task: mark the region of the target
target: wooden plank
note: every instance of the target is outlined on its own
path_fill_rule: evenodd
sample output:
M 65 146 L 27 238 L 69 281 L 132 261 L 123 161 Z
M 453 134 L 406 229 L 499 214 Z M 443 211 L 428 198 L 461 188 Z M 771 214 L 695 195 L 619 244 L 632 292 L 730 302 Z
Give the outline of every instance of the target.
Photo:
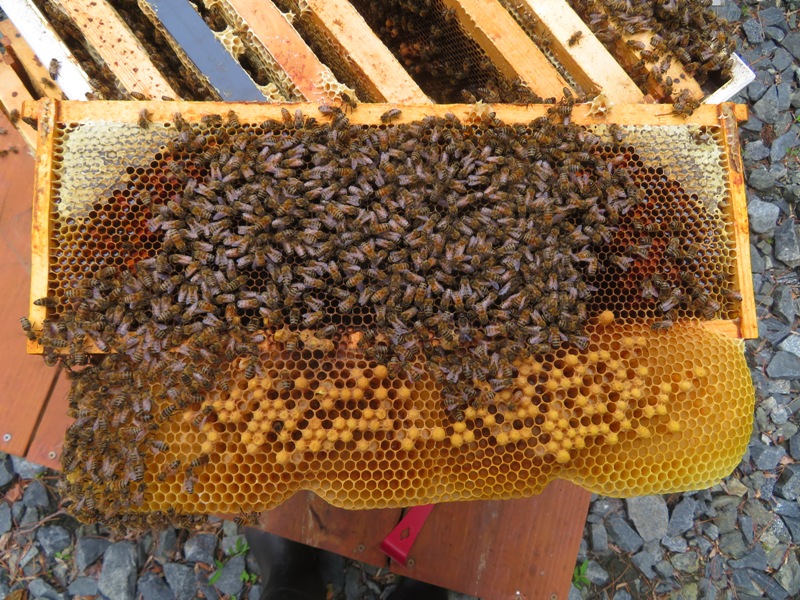
M 727 170 L 731 197 L 730 206 L 734 237 L 736 262 L 735 287 L 742 295 L 741 309 L 739 321 L 740 336 L 746 339 L 754 339 L 758 337 L 758 328 L 752 276 L 749 235 L 749 224 L 743 164 L 736 120 L 746 120 L 746 114 L 738 113 L 731 102 L 718 105 L 719 120 L 723 130 L 723 136 L 726 149 Z
M 565 481 L 552 481 L 540 495 L 517 500 L 446 503 L 435 506 L 410 553 L 414 565 L 404 566 L 391 562 L 391 570 L 396 573 L 490 600 L 567 598 L 573 571 L 591 496 L 589 492 Z
M 61 470 L 61 464 L 60 460 L 67 428 L 73 421 L 67 417 L 68 405 L 68 395 L 70 384 L 65 372 L 61 370 L 49 395 L 25 457 L 30 461 L 57 470 Z
M 63 0 L 59 4 L 73 21 L 104 63 L 109 67 L 127 92 L 137 92 L 152 98 L 160 98 L 166 96 L 177 98 L 178 96 L 169 83 L 153 64 L 144 48 L 132 32 L 106 0 Z
M 314 28 L 327 38 L 338 43 L 338 54 L 341 60 L 347 61 L 347 65 L 366 89 L 370 100 L 401 104 L 419 104 L 430 103 L 429 99 L 347 0 L 307 0 L 308 14 L 305 18 L 310 19 Z
M 252 43 L 257 46 L 261 53 L 268 55 L 288 77 L 302 97 L 309 101 L 330 101 L 334 95 L 325 87 L 336 79 L 328 67 L 321 62 L 282 13 L 272 2 L 256 2 L 252 0 L 219 0 L 217 4 L 226 16 L 241 22 L 240 28 L 244 32 L 249 32 Z
M 59 103 L 61 119 L 71 121 L 94 120 L 100 115 L 105 119 L 133 123 L 138 121 L 140 111 L 145 107 L 152 115 L 154 121 L 171 121 L 175 112 L 181 112 L 185 119 L 196 120 L 208 114 L 224 114 L 231 110 L 235 111 L 241 121 L 262 121 L 267 118 L 281 118 L 281 108 L 287 108 L 293 113 L 297 108 L 309 115 L 322 119 L 316 103 L 233 104 L 218 102 L 134 102 L 96 101 L 92 103 L 65 101 Z M 702 105 L 688 118 L 673 113 L 670 105 L 638 104 L 616 105 L 608 115 L 590 115 L 590 104 L 575 104 L 571 119 L 573 123 L 583 125 L 615 123 L 621 125 L 677 125 L 718 126 L 719 120 L 716 106 Z M 475 109 L 474 105 L 453 104 L 402 105 L 402 114 L 395 122 L 399 123 L 412 121 L 430 115 L 443 116 L 450 112 L 462 119 L 468 119 Z M 508 122 L 528 122 L 546 114 L 551 105 L 498 105 L 491 105 L 498 119 Z M 390 108 L 395 108 L 396 104 L 362 103 L 352 112 L 347 115 L 352 124 L 374 124 L 380 122 L 380 115 Z M 37 112 L 37 103 L 32 103 L 23 111 L 23 115 L 35 117 Z
M 594 35 L 589 28 L 565 1 L 553 2 L 537 2 L 533 0 L 522 0 L 518 3 L 525 8 L 537 20 L 540 28 L 539 35 L 545 35 L 550 42 L 549 48 L 556 58 L 567 70 L 576 82 L 590 95 L 602 91 L 612 103 L 634 103 L 643 102 L 643 94 L 622 67 Z M 577 33 L 581 35 L 571 46 L 570 39 Z
M 11 115 L 15 110 L 22 114 L 24 101 L 33 101 L 32 97 L 21 81 L 12 67 L 4 61 L 0 60 L 0 103 L 6 115 Z M 21 120 L 17 120 L 14 125 L 21 134 L 22 138 L 29 148 L 35 148 L 36 142 L 36 132 L 29 124 L 25 123 Z
M 59 87 L 50 77 L 49 70 L 49 64 L 45 67 L 9 19 L 0 22 L 0 31 L 3 35 L 2 43 L 6 47 L 6 51 L 12 53 L 23 67 L 38 97 L 46 97 L 63 100 L 64 96 Z
M 387 557 L 380 551 L 380 542 L 394 527 L 401 517 L 402 509 L 382 509 L 355 511 L 333 507 L 311 492 L 303 491 L 296 494 L 279 506 L 261 514 L 259 526 L 266 531 L 297 541 L 343 555 L 356 560 L 379 566 L 387 565 Z
M 563 88 L 572 88 L 568 83 L 556 70 L 547 58 L 497 0 L 442 0 L 445 6 L 454 10 L 462 26 L 474 41 L 481 47 L 501 73 L 511 80 L 518 77 L 534 92 L 545 98 L 553 97 L 560 98 L 564 95 Z
M 60 105 L 56 100 L 43 100 L 38 103 L 39 140 L 34 183 L 33 211 L 30 242 L 31 252 L 31 282 L 28 312 L 31 321 L 35 327 L 40 327 L 46 316 L 47 309 L 33 304 L 35 299 L 48 296 L 50 243 L 51 234 L 50 201 L 52 181 L 52 167 L 55 124 Z M 41 352 L 41 346 L 35 341 L 28 340 L 27 347 L 29 353 Z
M 88 77 L 81 66 L 49 24 L 32 0 L 0 0 L 0 5 L 43 65 L 48 66 L 51 59 L 56 58 L 60 64 L 60 73 L 57 81 L 67 98 L 74 100 L 86 100 L 86 94 L 93 92 Z
M 151 20 L 161 34 L 168 39 L 170 44 L 182 60 L 214 89 L 220 98 L 225 101 L 266 101 L 265 97 L 256 84 L 206 24 L 195 7 L 186 0 L 140 0 L 139 6 Z
M 0 362 L 3 366 L 0 376 L 0 450 L 24 457 L 40 413 L 56 374 L 55 369 L 47 368 L 40 358 L 30 357 L 25 354 L 25 337 L 19 324 L 19 318 L 27 313 L 29 302 L 28 290 L 24 284 L 30 276 L 31 199 L 33 190 L 34 160 L 25 150 L 23 138 L 10 124 L 5 115 L 0 114 L 0 127 L 8 130 L 7 134 L 0 137 L 0 147 L 15 145 L 21 150 L 18 154 L 10 153 L 0 159 L 0 283 L 5 291 L 0 296 Z M 0 74 L 0 82 L 6 79 Z

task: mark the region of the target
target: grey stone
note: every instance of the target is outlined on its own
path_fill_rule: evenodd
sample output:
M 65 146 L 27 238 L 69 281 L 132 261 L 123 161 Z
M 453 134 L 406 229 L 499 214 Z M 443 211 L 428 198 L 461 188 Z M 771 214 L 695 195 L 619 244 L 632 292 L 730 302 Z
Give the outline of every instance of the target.
M 590 539 L 592 551 L 598 554 L 606 554 L 609 552 L 608 543 L 608 538 L 606 530 L 602 523 L 595 523 L 590 526 Z
M 793 218 L 789 218 L 775 228 L 775 257 L 788 266 L 793 267 L 800 265 L 800 244 L 795 226 L 795 222 Z
M 39 550 L 34 546 L 30 546 L 20 560 L 19 565 L 21 568 L 26 566 L 39 555 Z
M 221 596 L 220 592 L 214 587 L 208 583 L 209 578 L 211 574 L 202 569 L 198 569 L 196 573 L 196 580 L 198 588 L 198 595 L 204 596 L 206 600 L 218 600 Z
M 345 594 L 346 598 L 361 598 L 363 586 L 361 584 L 361 580 L 360 575 L 356 569 L 348 569 L 345 578 Z M 578 598 L 581 598 L 580 592 L 576 590 L 578 594 Z M 570 598 L 572 597 L 572 593 L 570 590 Z M 575 590 L 574 586 L 571 587 Z
M 57 553 L 62 551 L 71 545 L 72 541 L 70 533 L 63 527 L 56 525 L 51 526 L 44 526 L 37 530 L 36 537 L 45 555 L 52 558 Z
M 778 571 L 775 576 L 775 579 L 787 593 L 795 598 L 800 592 L 800 565 L 794 552 L 788 553 L 786 562 Z
M 786 50 L 782 48 L 778 48 L 773 55 L 772 61 L 774 66 L 778 71 L 782 71 L 788 68 L 792 63 L 792 57 Z M 784 36 L 782 35 L 778 41 L 782 40 Z
M 742 558 L 728 562 L 732 568 L 750 568 L 758 570 L 765 570 L 767 566 L 767 558 L 764 550 L 760 544 L 756 544 L 754 548 L 745 554 Z
M 193 562 L 201 562 L 210 565 L 214 564 L 217 541 L 216 535 L 212 534 L 196 534 L 189 538 L 184 545 L 184 554 L 185 560 Z
M 240 550 L 246 543 L 244 535 L 233 535 L 231 536 L 223 537 L 220 546 L 224 554 L 229 555 L 236 553 L 238 547 Z
M 654 567 L 655 572 L 662 577 L 667 578 L 671 578 L 674 574 L 674 568 L 669 560 L 663 559 L 655 564 Z
M 51 600 L 64 600 L 64 595 L 60 593 L 51 585 L 42 579 L 38 578 L 31 581 L 28 585 L 29 594 L 34 598 L 45 598 Z
M 585 574 L 586 578 L 595 585 L 605 585 L 609 580 L 609 575 L 607 571 L 600 566 L 600 564 L 595 561 L 591 560 L 588 562 Z
M 628 591 L 624 589 L 620 589 L 614 593 L 613 600 L 632 600 L 632 596 Z
M 792 333 L 781 342 L 778 347 L 779 349 L 790 353 L 796 356 L 800 357 L 800 334 Z
M 0 535 L 1 535 L 11 530 L 13 523 L 11 515 L 11 510 L 9 506 L 6 502 L 0 502 Z
M 26 488 L 23 495 L 23 502 L 26 507 L 34 507 L 47 508 L 49 505 L 49 499 L 47 491 L 43 483 L 40 480 L 36 479 L 30 482 Z
M 158 533 L 156 546 L 154 554 L 154 558 L 163 564 L 169 560 L 173 555 L 176 547 L 177 541 L 176 531 L 173 527 L 169 526 Z
M 763 471 L 768 471 L 776 469 L 781 459 L 787 455 L 782 446 L 766 446 L 760 443 L 757 446 L 751 447 L 751 455 L 757 468 Z
M 800 517 L 800 505 L 794 501 L 788 501 L 777 496 L 773 501 L 772 511 L 776 514 L 783 516 L 793 517 L 797 518 Z
M 770 413 L 770 419 L 777 425 L 782 425 L 787 423 L 790 413 L 789 409 L 786 406 L 780 405 L 774 408 Z
M 765 191 L 770 190 L 775 186 L 776 180 L 775 176 L 763 166 L 760 166 L 750 171 L 747 182 L 751 187 L 760 191 Z
M 735 559 L 741 558 L 747 551 L 740 531 L 736 530 L 721 535 L 719 545 L 721 552 Z
M 612 542 L 616 544 L 622 551 L 632 553 L 637 552 L 642 546 L 643 542 L 641 537 L 620 517 L 615 515 L 608 518 L 606 522 L 607 524 L 609 536 Z
M 778 351 L 767 366 L 767 374 L 772 378 L 795 379 L 800 378 L 800 357 L 784 351 Z
M 772 124 L 777 120 L 779 113 L 779 108 L 778 87 L 773 84 L 753 106 L 753 110 L 760 119 L 766 123 Z
M 738 519 L 740 531 L 741 531 L 747 546 L 751 546 L 755 539 L 755 530 L 752 517 L 748 515 L 740 514 Z
M 749 570 L 750 577 L 757 586 L 772 600 L 783 600 L 789 597 L 786 592 L 772 577 L 762 572 L 753 570 Z
M 790 443 L 790 453 L 793 459 L 800 460 L 800 436 L 796 435 L 791 438 Z
M 12 455 L 11 457 L 13 468 L 17 475 L 24 480 L 33 479 L 45 471 L 45 467 L 33 463 L 21 457 L 14 456 Z
M 245 558 L 241 554 L 230 558 L 222 569 L 219 577 L 214 584 L 219 591 L 229 596 L 239 596 L 243 587 L 243 583 L 241 579 L 241 575 L 245 567 Z
M 110 600 L 134 600 L 136 580 L 136 564 L 137 550 L 134 543 L 126 541 L 110 544 L 104 554 L 103 566 L 98 583 L 99 592 Z
M 248 600 L 260 600 L 262 591 L 261 585 L 257 584 L 252 584 L 248 592 L 248 597 L 247 595 Z
M 779 113 L 779 117 L 786 117 L 785 125 L 786 129 L 791 122 L 791 116 L 784 113 L 790 109 L 791 103 L 791 98 L 793 83 L 790 81 L 783 81 L 776 85 L 778 102 L 777 101 L 777 106 Z M 786 131 L 784 129 L 779 129 L 778 132 Z M 776 119 L 776 123 L 781 119 Z
M 673 555 L 670 559 L 670 561 L 675 569 L 682 572 L 695 573 L 699 568 L 699 562 L 697 554 L 693 551 L 690 551 L 685 553 Z
M 174 600 L 175 597 L 172 591 L 163 578 L 150 571 L 148 571 L 139 578 L 137 585 L 138 594 L 142 595 L 142 600 Z
M 743 156 L 744 160 L 748 162 L 756 162 L 768 158 L 770 155 L 770 148 L 765 146 L 762 140 L 758 140 L 745 144 Z
M 788 31 L 788 25 L 786 21 L 784 9 L 773 6 L 764 8 L 763 3 L 758 12 L 758 16 L 761 22 L 765 27 L 770 26 L 777 26 Z
M 85 569 L 95 563 L 104 553 L 110 544 L 107 539 L 90 536 L 78 537 L 75 552 L 75 559 L 77 568 L 79 573 L 83 573 Z
M 29 507 L 24 509 L 22 516 L 18 521 L 18 527 L 21 529 L 29 528 L 29 527 L 37 525 L 40 520 L 40 509 L 33 507 Z
M 690 497 L 684 497 L 673 509 L 672 514 L 669 519 L 667 534 L 671 536 L 676 536 L 687 531 L 693 526 L 694 520 L 694 512 L 696 505 L 696 501 Z
M 797 500 L 800 496 L 800 464 L 792 464 L 785 467 L 776 486 L 777 493 L 787 500 Z
M 800 34 L 796 31 L 792 31 L 787 33 L 785 38 L 781 41 L 781 45 L 785 48 L 798 60 L 800 60 Z
M 688 545 L 686 541 L 683 537 L 677 536 L 666 536 L 661 540 L 661 544 L 668 550 L 672 552 L 684 552 L 688 549 Z
M 629 498 L 626 501 L 628 515 L 643 541 L 659 540 L 667 534 L 669 515 L 667 506 L 663 497 L 659 495 L 646 496 Z
M 771 145 L 770 154 L 770 160 L 774 162 L 782 160 L 790 149 L 795 148 L 800 144 L 800 138 L 797 127 L 792 127 L 789 131 L 775 139 Z
M 196 583 L 194 571 L 191 567 L 178 563 L 173 563 L 164 564 L 164 572 L 166 580 L 176 600 L 190 600 L 195 597 L 196 591 Z
M 779 207 L 773 203 L 761 201 L 758 197 L 754 197 L 748 201 L 748 211 L 750 226 L 753 231 L 757 233 L 768 233 L 773 231 L 776 225 L 780 212 Z
M 91 577 L 80 576 L 68 585 L 67 591 L 70 596 L 96 596 L 98 593 L 98 587 L 97 580 Z
M 13 479 L 15 474 L 11 458 L 5 454 L 0 454 L 0 488 L 1 488 L 10 483 Z
M 760 598 L 762 597 L 762 589 L 757 586 L 753 581 L 751 577 L 753 571 L 745 569 L 738 570 L 733 570 L 732 577 L 735 588 L 738 593 L 737 597 L 740 598 L 744 595 L 749 595 L 753 597 Z
M 641 551 L 631 557 L 631 561 L 633 564 L 646 578 L 651 580 L 656 578 L 656 573 L 654 569 L 655 564 L 660 561 L 654 559 L 653 553 L 645 551 Z
M 709 522 L 702 524 L 702 534 L 711 540 L 716 541 L 719 537 L 719 529 L 716 524 Z
M 759 44 L 765 40 L 763 28 L 760 22 L 755 17 L 742 22 L 742 28 L 748 40 L 752 44 Z
M 751 250 L 751 264 L 752 272 L 757 274 L 764 272 L 766 267 L 764 257 L 755 245 L 751 244 L 750 248 Z
M 623 505 L 621 500 L 614 498 L 599 497 L 591 503 L 590 513 L 599 515 L 603 518 L 611 513 L 622 509 Z
M 693 582 L 683 585 L 679 591 L 675 592 L 670 596 L 670 600 L 697 600 L 698 596 L 698 584 Z

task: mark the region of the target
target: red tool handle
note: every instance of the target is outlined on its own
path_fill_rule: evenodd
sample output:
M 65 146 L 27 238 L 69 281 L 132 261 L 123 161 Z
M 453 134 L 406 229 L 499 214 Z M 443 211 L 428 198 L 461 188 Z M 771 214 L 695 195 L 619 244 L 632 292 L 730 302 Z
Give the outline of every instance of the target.
M 415 540 L 421 530 L 424 523 L 435 505 L 432 504 L 413 507 L 405 514 L 398 524 L 382 541 L 380 546 L 382 551 L 397 562 L 407 566 L 408 555 Z

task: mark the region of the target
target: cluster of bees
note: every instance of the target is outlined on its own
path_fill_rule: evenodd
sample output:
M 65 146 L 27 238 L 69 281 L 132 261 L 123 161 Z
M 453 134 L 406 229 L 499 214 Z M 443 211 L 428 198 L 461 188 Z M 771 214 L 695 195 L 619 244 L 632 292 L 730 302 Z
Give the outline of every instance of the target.
M 588 25 L 599 40 L 611 48 L 625 37 L 644 32 L 655 33 L 649 44 L 634 40 L 627 40 L 628 44 L 638 51 L 642 59 L 631 68 L 631 75 L 640 87 L 645 87 L 649 75 L 664 89 L 666 98 L 679 91 L 679 83 L 665 75 L 673 59 L 679 61 L 687 73 L 692 76 L 702 85 L 711 76 L 718 74 L 724 79 L 729 78 L 732 65 L 731 54 L 735 48 L 735 41 L 730 24 L 718 18 L 711 8 L 712 0 L 654 0 L 631 2 L 620 0 L 570 0 L 570 4 Z
M 384 2 L 353 0 L 353 4 L 382 41 L 405 67 L 427 95 L 440 103 L 473 103 L 479 100 L 491 103 L 538 103 L 546 101 L 530 90 L 521 80 L 509 80 L 500 73 L 489 58 L 462 28 L 453 8 L 448 8 L 439 0 L 420 2 L 416 0 L 391 0 Z
M 651 251 L 646 241 L 671 233 L 666 253 L 679 268 L 689 272 L 700 248 L 687 244 L 679 227 L 632 218 L 650 201 L 630 168 L 601 152 L 600 137 L 569 121 L 574 101 L 567 88 L 563 99 L 529 124 L 506 124 L 489 111 L 474 111 L 467 124 L 451 114 L 398 124 L 400 109 L 386 111 L 377 126 L 351 125 L 343 108 L 322 105 L 316 118 L 282 109 L 283 118 L 243 126 L 235 114 L 207 116 L 195 124 L 174 116 L 175 138 L 162 150 L 163 177 L 175 191 L 163 202 L 152 189 L 138 188 L 138 201 L 150 210 L 149 229 L 163 241 L 154 254 L 123 269 L 100 265 L 75 286 L 34 302 L 52 308 L 40 331 L 22 319 L 29 338 L 42 344 L 47 363 L 64 362 L 74 380 L 69 402 L 75 422 L 68 433 L 64 456 L 66 495 L 77 502 L 77 513 L 90 520 L 100 515 L 92 487 L 106 481 L 104 493 L 134 503 L 144 493 L 143 470 L 148 454 L 165 450 L 150 433 L 190 409 L 203 424 L 211 415 L 199 408 L 215 382 L 216 364 L 238 361 L 247 380 L 263 376 L 260 359 L 265 341 L 285 352 L 333 353 L 344 338 L 360 332 L 359 344 L 368 359 L 386 368 L 388 377 L 418 381 L 428 373 L 441 387 L 445 413 L 456 423 L 469 411 L 492 403 L 497 392 L 513 387 L 518 357 L 548 353 L 565 345 L 584 350 L 590 342 L 585 332 L 597 276 L 623 274 Z M 670 312 L 680 305 L 711 313 L 720 307 L 690 272 L 679 283 L 655 276 L 641 283 L 643 300 L 658 304 L 663 318 L 653 328 L 671 326 Z M 623 227 L 635 230 L 641 244 L 610 251 Z M 160 397 L 142 392 L 153 379 L 164 382 Z M 610 127 L 616 150 L 621 152 L 624 130 Z M 93 358 L 88 352 L 91 344 L 107 355 Z M 149 128 L 150 114 L 145 111 L 138 124 Z M 293 386 L 289 376 L 280 385 Z

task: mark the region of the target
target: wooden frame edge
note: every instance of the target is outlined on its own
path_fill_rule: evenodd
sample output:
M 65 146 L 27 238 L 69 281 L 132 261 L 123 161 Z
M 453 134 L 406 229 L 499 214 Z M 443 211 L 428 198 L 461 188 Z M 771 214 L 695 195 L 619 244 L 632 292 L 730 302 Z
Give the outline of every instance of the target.
M 727 160 L 727 169 L 731 198 L 731 212 L 736 258 L 736 279 L 737 287 L 742 296 L 739 322 L 740 338 L 753 339 L 759 337 L 752 277 L 749 236 L 749 221 L 747 207 L 746 189 L 744 179 L 744 171 L 738 134 L 737 121 L 747 119 L 746 105 L 743 111 L 737 109 L 737 105 L 730 103 L 717 104 L 719 124 L 722 128 Z
M 38 143 L 34 176 L 34 190 L 31 239 L 31 292 L 29 316 L 34 328 L 40 328 L 47 315 L 47 308 L 38 306 L 33 303 L 35 299 L 47 296 L 49 281 L 50 240 L 51 226 L 49 201 L 51 196 L 52 182 L 52 151 L 55 139 L 55 127 L 59 117 L 60 102 L 52 99 L 44 99 L 28 104 L 24 108 L 28 114 L 35 110 L 38 116 Z M 28 340 L 27 345 L 27 354 L 40 354 L 43 348 L 35 341 Z

